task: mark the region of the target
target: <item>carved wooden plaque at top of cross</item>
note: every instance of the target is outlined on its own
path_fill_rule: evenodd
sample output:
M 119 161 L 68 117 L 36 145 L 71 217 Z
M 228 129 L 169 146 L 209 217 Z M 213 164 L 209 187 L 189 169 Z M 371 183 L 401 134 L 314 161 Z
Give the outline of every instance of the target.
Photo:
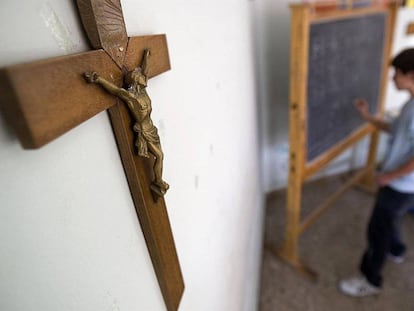
M 98 86 L 86 83 L 83 74 L 87 72 L 97 71 L 103 77 L 121 88 L 123 80 L 123 67 L 129 72 L 139 65 L 145 49 L 151 49 L 148 77 L 153 77 L 170 69 L 169 57 L 165 35 L 134 37 L 128 38 L 124 23 L 120 0 L 77 0 L 78 8 L 85 30 L 94 50 L 88 52 L 2 68 L 0 72 L 0 106 L 8 122 L 15 130 L 23 147 L 27 149 L 39 148 L 102 111 L 108 109 L 112 125 L 135 207 L 164 299 L 168 311 L 177 310 L 184 290 L 184 284 L 163 196 L 156 198 L 150 188 L 153 177 L 153 159 L 148 159 L 137 156 L 134 144 L 133 122 L 125 104 L 103 90 Z

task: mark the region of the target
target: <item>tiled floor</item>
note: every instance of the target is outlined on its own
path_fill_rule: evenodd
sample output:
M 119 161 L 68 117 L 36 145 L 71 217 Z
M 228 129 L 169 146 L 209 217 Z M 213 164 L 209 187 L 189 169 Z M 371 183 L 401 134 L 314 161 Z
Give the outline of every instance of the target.
M 261 288 L 260 311 L 414 311 L 414 215 L 406 215 L 403 225 L 403 233 L 408 249 L 404 263 L 398 264 L 387 262 L 384 271 L 384 288 L 380 295 L 374 297 L 358 298 L 352 298 L 342 295 L 337 288 L 337 284 L 340 279 L 356 273 L 360 257 L 365 247 L 365 228 L 373 203 L 373 196 L 355 189 L 351 189 L 301 236 L 299 250 L 304 263 L 318 273 L 318 280 L 313 282 L 305 278 L 264 248 Z M 285 194 L 282 192 L 268 198 L 266 223 L 265 244 L 274 247 L 280 247 L 282 243 L 285 218 Z M 333 177 L 307 184 L 303 192 L 303 204 L 302 211 L 305 215 L 339 187 L 343 182 L 343 177 Z

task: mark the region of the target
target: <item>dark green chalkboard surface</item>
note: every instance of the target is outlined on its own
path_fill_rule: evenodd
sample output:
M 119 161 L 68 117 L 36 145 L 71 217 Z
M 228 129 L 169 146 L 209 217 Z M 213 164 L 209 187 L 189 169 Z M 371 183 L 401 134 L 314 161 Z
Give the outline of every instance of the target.
M 352 103 L 355 98 L 360 97 L 365 98 L 370 104 L 371 111 L 375 112 L 379 101 L 385 45 L 386 27 L 386 13 L 377 13 L 336 20 L 321 21 L 310 25 L 309 42 L 309 62 L 307 92 L 307 162 L 310 162 L 342 140 L 363 124 Z

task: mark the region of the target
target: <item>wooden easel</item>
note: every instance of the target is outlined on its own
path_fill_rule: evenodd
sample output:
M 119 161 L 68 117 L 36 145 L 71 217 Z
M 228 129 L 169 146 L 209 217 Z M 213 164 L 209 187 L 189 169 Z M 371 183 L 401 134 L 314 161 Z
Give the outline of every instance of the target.
M 4 68 L 0 70 L 0 103 L 7 120 L 15 129 L 23 147 L 27 149 L 39 148 L 97 114 L 108 108 L 109 114 L 133 200 L 166 306 L 169 311 L 177 311 L 184 289 L 184 284 L 166 208 L 164 197 L 155 197 L 149 188 L 153 177 L 153 159 L 144 159 L 136 155 L 132 128 L 133 124 L 128 110 L 123 103 L 97 86 L 86 83 L 83 74 L 87 72 L 96 71 L 115 85 L 122 86 L 123 75 L 122 70 L 124 66 L 129 71 L 139 65 L 145 49 L 151 49 L 151 57 L 149 61 L 149 79 L 170 69 L 167 44 L 165 35 L 159 35 L 128 38 L 125 27 L 120 0 L 77 0 L 79 12 L 87 35 L 95 49 L 93 51 Z
M 386 82 L 386 73 L 388 68 L 391 43 L 397 8 L 395 4 L 389 5 L 373 4 L 368 7 L 353 9 L 351 5 L 345 8 L 318 9 L 315 5 L 307 4 L 291 5 L 292 14 L 291 33 L 290 91 L 289 134 L 290 147 L 289 170 L 286 211 L 287 215 L 284 242 L 281 250 L 272 251 L 296 269 L 312 279 L 316 279 L 316 274 L 302 263 L 299 253 L 299 237 L 307 229 L 344 193 L 351 187 L 358 183 L 369 186 L 374 184 L 374 171 L 379 133 L 369 124 L 364 125 L 309 163 L 307 163 L 306 151 L 307 127 L 307 92 L 308 64 L 309 30 L 312 23 L 325 20 L 351 17 L 374 13 L 387 13 L 386 46 L 384 54 L 378 112 L 383 113 L 383 101 Z M 301 196 L 304 182 L 344 151 L 368 135 L 370 135 L 370 146 L 365 167 L 348 180 L 339 190 L 328 198 L 305 219 L 301 220 Z

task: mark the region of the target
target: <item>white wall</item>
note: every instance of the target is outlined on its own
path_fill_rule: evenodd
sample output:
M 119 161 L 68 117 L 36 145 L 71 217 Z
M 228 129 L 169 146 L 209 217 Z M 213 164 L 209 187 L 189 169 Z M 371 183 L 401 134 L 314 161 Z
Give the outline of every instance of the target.
M 258 49 L 258 68 L 260 104 L 262 158 L 262 172 L 265 191 L 269 192 L 286 187 L 288 174 L 289 145 L 288 128 L 289 76 L 290 13 L 289 3 L 301 1 L 280 0 L 276 1 L 268 0 L 263 0 L 257 3 L 257 11 L 255 23 L 256 27 L 256 45 Z M 359 167 L 365 163 L 368 146 L 368 142 L 365 138 L 354 147 L 346 151 L 318 173 L 313 178 L 339 173 Z M 414 46 L 413 36 L 409 37 L 405 36 L 405 27 L 408 20 L 414 20 L 413 9 L 402 9 L 399 14 L 393 51 L 398 51 L 407 46 Z M 390 82 L 387 91 L 386 105 L 387 109 L 393 109 L 406 98 L 405 94 L 397 93 Z M 381 143 L 378 155 L 381 156 L 385 143 Z
M 288 116 L 289 82 L 290 17 L 289 0 L 262 0 L 257 3 L 255 19 L 256 30 L 255 35 L 256 45 L 258 49 L 257 54 L 258 63 L 257 68 L 259 101 L 261 126 L 262 164 L 262 173 L 264 186 L 266 192 L 285 187 L 287 179 L 289 143 L 288 136 Z
M 408 35 L 406 34 L 408 23 L 414 23 L 414 8 L 403 8 L 399 10 L 399 12 L 395 27 L 394 37 L 392 51 L 392 55 L 396 55 L 402 50 L 406 48 L 414 48 L 414 34 Z M 407 92 L 401 92 L 396 89 L 393 83 L 389 83 L 387 88 L 386 99 L 386 106 L 390 113 L 394 113 L 394 111 L 398 111 L 402 104 L 408 99 L 409 95 Z M 390 71 L 390 78 L 393 73 L 394 72 Z
M 122 0 L 128 35 L 167 33 L 172 71 L 151 80 L 148 89 L 153 101 L 153 119 L 159 129 L 165 156 L 165 178 L 172 187 L 165 198 L 186 285 L 180 311 L 222 311 L 256 310 L 259 268 L 261 256 L 262 220 L 262 190 L 260 186 L 255 85 L 250 30 L 250 14 L 255 3 L 235 0 L 185 1 L 176 0 L 162 1 Z M 21 148 L 14 133 L 0 116 L 0 310 L 14 311 L 123 310 L 161 311 L 165 309 L 138 221 L 136 217 L 114 139 L 106 113 L 102 113 L 39 150 L 28 151 Z M 0 2 L 0 66 L 84 51 L 88 49 L 72 0 L 48 0 L 5 1 Z

